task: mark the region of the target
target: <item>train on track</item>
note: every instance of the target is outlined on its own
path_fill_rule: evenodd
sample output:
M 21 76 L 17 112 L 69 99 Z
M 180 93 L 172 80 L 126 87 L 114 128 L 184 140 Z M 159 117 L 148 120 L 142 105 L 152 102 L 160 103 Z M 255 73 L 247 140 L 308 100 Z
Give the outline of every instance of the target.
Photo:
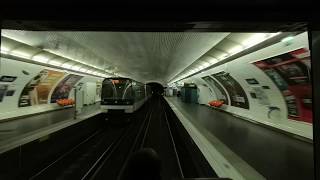
M 101 99 L 101 109 L 103 113 L 121 112 L 124 113 L 132 113 L 139 109 L 152 95 L 152 91 L 150 86 L 146 84 L 136 81 L 132 79 L 128 78 L 112 77 L 114 78 L 105 78 L 102 84 Z

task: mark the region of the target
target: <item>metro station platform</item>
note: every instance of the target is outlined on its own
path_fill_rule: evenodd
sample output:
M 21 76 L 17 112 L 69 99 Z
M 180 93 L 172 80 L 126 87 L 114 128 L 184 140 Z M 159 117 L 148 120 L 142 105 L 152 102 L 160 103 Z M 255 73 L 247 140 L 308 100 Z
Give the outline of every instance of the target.
M 281 179 L 307 179 L 309 180 L 314 179 L 313 156 L 313 144 L 298 139 L 285 134 L 236 117 L 231 114 L 216 110 L 208 106 L 196 104 L 185 103 L 176 97 L 166 97 L 167 101 L 173 110 L 202 152 L 208 161 L 220 177 L 230 177 L 234 179 L 270 179 L 274 180 Z
M 74 119 L 75 108 L 73 107 L 42 113 L 30 116 L 19 117 L 19 118 L 10 121 L 0 122 L 1 127 L 0 132 L 0 154 L 40 138 L 82 121 L 101 113 L 99 106 L 100 104 L 96 103 L 91 105 L 85 106 L 82 108 L 82 112 Z

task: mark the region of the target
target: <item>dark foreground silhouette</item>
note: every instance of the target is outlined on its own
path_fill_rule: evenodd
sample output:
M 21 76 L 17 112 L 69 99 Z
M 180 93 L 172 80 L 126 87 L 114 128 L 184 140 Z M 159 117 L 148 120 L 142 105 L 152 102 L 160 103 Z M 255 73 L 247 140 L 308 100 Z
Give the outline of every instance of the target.
M 124 170 L 123 176 L 122 176 L 121 180 L 161 180 L 161 161 L 158 155 L 153 149 L 149 148 L 144 148 L 132 154 Z

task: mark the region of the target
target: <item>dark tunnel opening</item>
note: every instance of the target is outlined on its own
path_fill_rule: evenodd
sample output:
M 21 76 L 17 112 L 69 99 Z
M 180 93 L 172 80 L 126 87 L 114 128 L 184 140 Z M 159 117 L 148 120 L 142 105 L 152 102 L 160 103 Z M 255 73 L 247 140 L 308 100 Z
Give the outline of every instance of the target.
M 158 95 L 162 95 L 164 92 L 164 88 L 160 83 L 154 82 L 149 82 L 151 83 L 147 83 L 147 85 L 151 86 L 151 89 L 154 95 L 156 94 Z

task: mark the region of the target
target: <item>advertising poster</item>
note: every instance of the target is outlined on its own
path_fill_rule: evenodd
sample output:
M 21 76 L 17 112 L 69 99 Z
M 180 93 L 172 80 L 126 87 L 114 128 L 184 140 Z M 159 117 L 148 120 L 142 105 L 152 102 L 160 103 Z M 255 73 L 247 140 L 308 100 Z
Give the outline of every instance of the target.
M 71 74 L 67 76 L 56 86 L 56 87 L 53 92 L 51 96 L 51 103 L 55 103 L 57 99 L 64 99 L 68 98 L 70 92 L 74 86 L 82 77 L 83 76 L 80 76 Z
M 287 105 L 288 113 L 288 118 L 294 120 L 312 123 L 312 89 L 310 75 L 310 51 L 304 48 L 301 48 L 296 50 L 263 60 L 258 61 L 254 63 L 260 69 L 272 80 L 282 93 Z
M 44 69 L 27 84 L 24 88 L 20 96 L 19 100 L 18 107 L 33 106 L 31 105 L 47 104 L 48 100 L 48 97 L 51 91 L 54 86 L 64 75 L 64 74 L 65 73 L 56 71 Z
M 231 102 L 231 106 L 239 107 L 240 108 L 249 109 L 249 104 L 247 96 L 245 92 L 238 82 L 228 73 L 227 73 L 223 71 L 212 75 L 214 77 L 222 84 L 228 93 L 230 97 Z
M 220 84 L 216 82 L 213 78 L 209 76 L 202 77 L 202 78 L 205 82 L 206 80 L 206 82 L 211 88 L 215 93 L 218 99 L 219 100 L 221 100 L 225 102 L 223 103 L 227 105 L 229 104 L 227 94 L 223 88 L 222 88 Z

